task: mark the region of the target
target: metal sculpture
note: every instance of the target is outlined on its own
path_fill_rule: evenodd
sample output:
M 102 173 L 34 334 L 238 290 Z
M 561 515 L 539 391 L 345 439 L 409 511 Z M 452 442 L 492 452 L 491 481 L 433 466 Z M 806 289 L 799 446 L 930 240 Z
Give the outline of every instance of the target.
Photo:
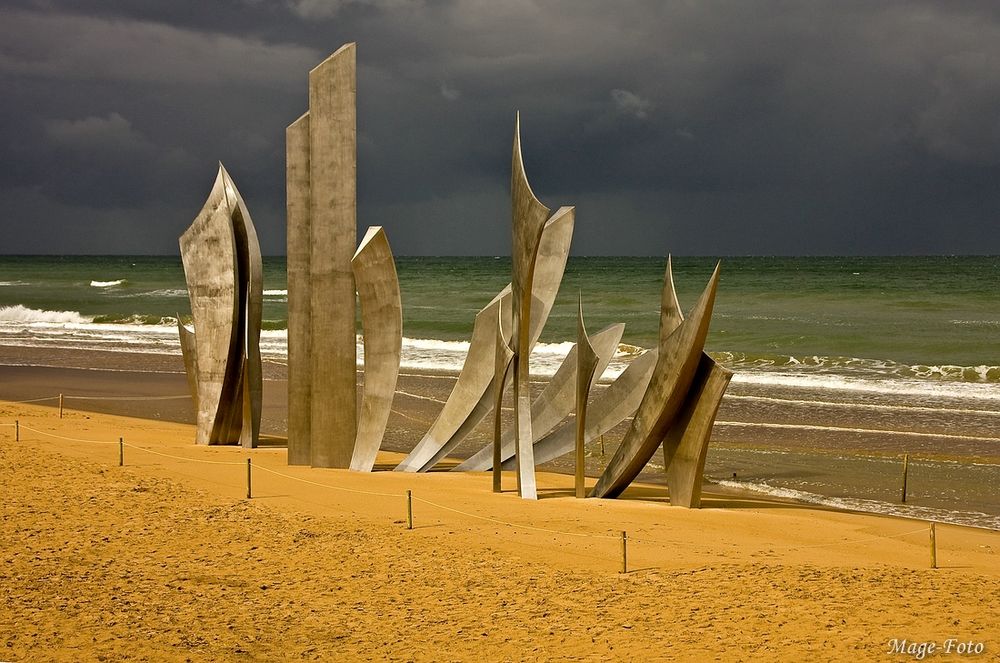
M 670 430 L 663 442 L 664 466 L 671 505 L 695 508 L 700 506 L 702 481 L 709 440 L 719 406 L 733 373 L 720 365 L 706 354 L 702 354 L 689 396 L 682 409 L 677 422 Z
M 310 116 L 307 112 L 286 129 L 286 138 L 287 292 L 287 306 L 288 418 L 287 429 L 288 441 L 287 462 L 291 465 L 310 465 L 312 461 L 311 450 L 312 353 L 311 332 L 311 240 L 309 208 L 310 204 L 309 131 Z
M 559 424 L 573 410 L 575 388 L 578 372 L 578 346 L 574 344 L 555 373 L 532 404 L 532 428 L 536 443 Z M 596 371 L 592 381 L 601 375 L 614 355 L 624 331 L 624 324 L 614 324 L 600 331 L 591 339 L 596 350 L 597 362 L 595 366 Z M 455 467 L 453 471 L 483 471 L 491 468 L 491 446 L 488 445 Z M 513 431 L 508 431 L 502 438 L 501 463 L 515 456 Z
M 493 466 L 493 492 L 502 492 L 501 441 L 502 417 L 502 402 L 506 383 L 514 354 L 509 345 L 509 341 L 504 334 L 502 321 L 503 313 L 502 307 L 498 309 L 498 317 L 493 384 L 493 419 L 494 425 L 492 450 Z
M 509 284 L 485 307 L 477 314 L 466 359 L 455 385 L 439 415 L 426 434 L 395 470 L 421 472 L 427 471 L 459 444 L 493 410 L 494 392 L 496 325 L 502 324 L 504 336 L 509 338 L 511 321 L 510 309 L 511 288 Z M 573 215 L 555 215 L 546 222 L 539 245 L 532 293 L 535 309 L 531 322 L 529 348 L 533 348 L 543 329 L 555 299 L 564 272 L 574 226 Z M 502 299 L 504 314 L 498 317 Z
M 733 374 L 703 352 L 699 362 L 696 374 L 676 424 L 670 429 L 662 444 L 667 483 L 671 505 L 695 508 L 700 506 L 701 485 L 709 440 L 719 406 Z M 668 258 L 661 305 L 661 327 L 670 330 L 676 329 L 684 319 L 677 297 L 672 275 L 672 260 Z
M 371 471 L 384 434 L 392 403 L 400 365 L 402 337 L 402 313 L 400 293 L 396 269 L 386 235 L 381 227 L 370 227 L 351 261 L 361 308 L 364 348 L 364 388 L 357 434 L 350 469 L 360 471 Z
M 196 413 L 199 405 L 198 394 L 197 352 L 195 335 L 193 329 L 188 329 L 181 320 L 180 314 L 178 314 L 177 319 L 179 339 L 189 389 Z
M 460 441 L 457 437 L 459 429 L 474 427 L 489 413 L 492 401 L 492 385 L 495 363 L 495 344 L 502 325 L 509 325 L 509 318 L 500 314 L 501 302 L 505 300 L 509 301 L 510 293 L 508 286 L 499 293 L 476 315 L 471 340 L 464 364 L 450 395 L 438 416 L 421 440 L 401 463 L 395 469 L 399 471 L 425 471 L 431 467 L 435 457 L 442 456 Z M 475 422 L 470 426 L 466 425 L 470 420 Z
M 356 371 L 355 288 L 350 262 L 356 247 L 356 53 L 353 43 L 342 47 L 309 73 L 309 147 L 310 307 L 311 359 L 310 447 L 311 465 L 319 467 L 350 467 L 356 435 Z
M 309 73 L 309 111 L 286 129 L 286 162 L 289 317 L 288 329 L 289 395 L 289 463 L 371 471 L 385 429 L 398 374 L 402 333 L 398 281 L 389 245 L 381 228 L 371 228 L 356 252 L 356 46 L 352 43 L 343 46 Z M 357 366 L 355 322 L 355 284 L 362 303 L 366 365 L 360 420 L 357 414 Z
M 518 493 L 523 499 L 537 499 L 534 469 L 529 360 L 531 345 L 530 337 L 532 297 L 532 288 L 542 232 L 551 211 L 535 197 L 525 174 L 521 150 L 518 113 L 515 120 L 511 184 L 512 210 L 512 337 L 511 341 L 513 372 L 515 456 Z M 561 207 L 552 218 L 566 217 L 573 218 L 575 211 L 573 207 Z M 568 254 L 568 245 L 564 248 Z
M 261 413 L 262 379 L 259 345 L 262 307 L 262 262 L 255 229 L 243 199 L 225 168 L 220 164 L 214 185 L 202 210 L 178 240 L 190 299 L 194 328 L 191 332 L 178 321 L 182 351 L 197 412 L 196 443 L 201 444 L 239 443 L 249 448 L 258 445 Z
M 635 412 L 644 394 L 656 362 L 657 353 L 654 349 L 644 353 L 633 359 L 623 372 L 588 405 L 585 433 L 585 446 L 590 444 Z M 541 464 L 570 453 L 575 449 L 575 424 L 565 423 L 537 441 L 534 446 L 535 464 Z M 512 467 L 513 459 L 504 461 L 504 470 Z
M 669 259 L 661 303 L 661 317 L 657 361 L 647 389 L 626 434 L 611 461 L 591 492 L 594 497 L 616 497 L 634 480 L 675 424 L 688 398 L 703 352 L 703 346 L 708 330 L 718 282 L 719 270 L 718 264 L 705 290 L 687 318 L 682 319 L 673 288 Z
M 576 438 L 575 443 L 575 497 L 580 498 L 585 498 L 585 434 L 587 403 L 590 389 L 600 359 L 589 339 L 583 317 L 582 292 L 578 304 L 578 316 L 576 388 L 575 393 L 576 398 L 575 419 Z

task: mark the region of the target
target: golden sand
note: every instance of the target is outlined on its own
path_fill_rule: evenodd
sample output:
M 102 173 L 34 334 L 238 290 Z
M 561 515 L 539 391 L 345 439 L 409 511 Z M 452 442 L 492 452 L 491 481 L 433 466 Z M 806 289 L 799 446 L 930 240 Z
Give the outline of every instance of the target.
M 949 638 L 984 643 L 983 661 L 1000 656 L 1000 532 L 937 525 L 939 569 L 931 569 L 927 525 L 918 521 L 820 510 L 785 503 L 709 496 L 702 510 L 670 508 L 658 488 L 636 486 L 621 501 L 572 499 L 572 477 L 539 473 L 540 501 L 520 501 L 512 491 L 492 495 L 486 473 L 373 474 L 286 467 L 284 449 L 195 448 L 192 426 L 70 411 L 60 420 L 52 408 L 0 403 L 0 483 L 2 490 L 0 589 L 0 660 L 470 660 L 907 660 L 888 653 L 892 639 L 943 644 Z M 621 574 L 621 530 L 628 531 L 628 574 Z M 414 528 L 406 529 L 406 490 L 413 490 Z M 253 499 L 246 500 L 246 457 L 253 462 Z M 118 467 L 118 436 L 125 437 L 125 467 Z M 381 454 L 379 468 L 390 468 L 399 456 Z M 20 443 L 9 425 L 21 420 Z

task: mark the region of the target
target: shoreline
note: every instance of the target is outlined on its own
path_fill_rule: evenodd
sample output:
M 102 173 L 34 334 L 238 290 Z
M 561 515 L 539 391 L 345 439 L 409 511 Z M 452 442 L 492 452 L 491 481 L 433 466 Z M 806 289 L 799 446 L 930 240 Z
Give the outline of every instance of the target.
M 898 506 L 898 475 L 903 453 L 909 453 L 913 478 L 909 504 L 933 508 L 927 517 L 1000 529 L 1000 498 L 992 487 L 1000 482 L 1000 444 L 938 439 L 934 431 L 981 435 L 984 427 L 998 424 L 1000 412 L 984 412 L 976 417 L 966 410 L 941 420 L 946 411 L 935 411 L 915 421 L 909 409 L 864 401 L 837 408 L 828 395 L 815 395 L 805 390 L 759 392 L 732 384 L 719 412 L 706 464 L 706 484 L 719 491 L 759 496 L 763 492 L 844 509 L 844 498 L 868 501 L 846 507 L 863 511 L 912 511 Z M 194 423 L 180 354 L 154 354 L 113 351 L 30 348 L 0 345 L 0 397 L 16 401 L 64 393 L 111 399 L 96 401 L 66 398 L 66 406 L 92 411 Z M 421 439 L 449 395 L 458 374 L 402 370 L 382 449 L 407 453 Z M 280 362 L 264 361 L 263 433 L 284 437 L 287 424 L 286 366 Z M 597 477 L 628 425 L 627 421 L 607 433 L 604 457 L 596 443 L 588 446 L 588 475 Z M 450 454 L 457 459 L 466 457 L 492 442 L 490 416 Z M 639 480 L 663 485 L 661 460 L 655 456 Z M 560 458 L 539 468 L 572 474 L 571 459 Z M 113 396 L 171 398 L 164 400 L 114 402 Z M 911 437 L 893 433 L 893 429 L 921 431 Z M 854 432 L 886 427 L 886 434 Z M 598 383 L 594 395 L 607 387 Z M 540 388 L 545 378 L 532 381 Z
M 168 354 L 152 356 L 117 352 L 72 351 L 48 352 L 48 359 L 63 366 L 9 365 L 11 349 L 0 346 L 0 400 L 15 401 L 51 397 L 61 391 L 66 394 L 65 407 L 79 411 L 137 417 L 150 420 L 194 424 L 194 414 L 180 357 Z M 918 507 L 896 508 L 883 501 L 864 502 L 866 495 L 834 494 L 827 497 L 767 486 L 765 490 L 728 479 L 728 471 L 707 477 L 702 491 L 707 494 L 769 500 L 852 513 L 872 513 L 910 519 L 950 522 L 995 531 L 1000 527 L 988 513 L 971 514 L 971 519 L 986 518 L 987 523 L 970 522 L 970 516 L 962 514 L 952 517 Z M 451 391 L 457 375 L 411 372 L 400 372 L 397 394 L 382 449 L 391 452 L 408 452 L 426 431 Z M 815 448 L 799 445 L 783 445 L 780 440 L 759 441 L 719 440 L 717 431 L 709 448 L 709 458 L 737 469 L 746 457 L 781 455 L 807 456 L 818 462 L 847 457 L 866 462 L 894 462 L 895 455 L 877 450 Z M 283 445 L 287 421 L 286 366 L 275 362 L 265 362 L 264 400 L 262 414 L 262 443 L 268 446 Z M 492 441 L 487 420 L 453 451 L 450 458 L 463 459 Z M 662 471 L 657 471 L 657 456 L 638 480 L 665 492 Z M 923 455 L 920 460 L 976 466 L 981 457 Z M 599 475 L 606 459 L 593 450 L 589 452 L 587 475 L 592 478 Z M 563 475 L 573 474 L 566 461 L 554 461 L 538 468 Z M 627 421 L 607 434 L 611 445 L 624 433 Z M 1000 454 L 995 459 L 986 457 L 988 468 L 1000 464 Z M 359 372 L 359 389 L 364 376 Z M 504 412 L 510 416 L 509 403 Z M 56 407 L 55 399 L 47 404 Z
M 984 642 L 987 651 L 996 652 L 1000 622 L 991 598 L 1000 592 L 1000 533 L 938 524 L 938 569 L 930 569 L 926 526 L 897 518 L 834 511 L 765 499 L 707 495 L 703 510 L 670 508 L 656 485 L 633 484 L 619 500 L 576 500 L 566 475 L 538 472 L 541 500 L 518 500 L 507 472 L 504 494 L 492 494 L 488 473 L 360 473 L 286 466 L 282 448 L 198 447 L 190 425 L 71 410 L 60 420 L 50 407 L 0 403 L 0 425 L 17 416 L 23 423 L 21 442 L 14 442 L 12 428 L 0 426 L 0 478 L 8 488 L 1 534 L 12 544 L 3 570 L 0 658 L 18 660 L 41 652 L 49 660 L 143 656 L 167 660 L 352 656 L 422 660 L 479 658 L 485 647 L 499 659 L 548 658 L 764 658 L 804 660 L 820 652 L 835 658 L 877 657 L 893 638 L 938 641 L 951 637 Z M 621 575 L 620 531 L 628 531 L 628 574 Z M 414 530 L 406 530 L 405 490 L 413 490 Z M 246 457 L 253 462 L 253 498 L 246 500 Z M 401 455 L 380 451 L 377 467 L 388 470 Z M 125 467 L 118 467 L 118 436 L 126 438 Z

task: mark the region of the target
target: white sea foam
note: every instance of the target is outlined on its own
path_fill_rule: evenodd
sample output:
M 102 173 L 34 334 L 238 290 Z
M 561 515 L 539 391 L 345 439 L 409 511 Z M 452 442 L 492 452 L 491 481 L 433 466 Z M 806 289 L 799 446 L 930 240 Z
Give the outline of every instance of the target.
M 896 368 L 903 365 L 873 360 L 839 361 L 836 370 L 826 371 L 828 357 L 785 358 L 780 365 L 760 365 L 743 360 L 737 353 L 717 353 L 716 358 L 737 371 L 733 383 L 741 384 L 936 398 L 977 399 L 992 403 L 1000 400 L 1000 366 L 963 367 L 908 367 L 908 377 L 889 370 L 879 376 L 876 365 Z M 150 319 L 140 315 L 110 321 L 86 316 L 74 311 L 45 311 L 17 305 L 0 308 L 0 334 L 5 344 L 48 347 L 119 349 L 132 352 L 171 352 L 178 348 L 176 321 L 172 318 Z M 469 348 L 468 340 L 447 340 L 404 337 L 402 347 L 402 368 L 457 373 L 464 364 Z M 540 377 L 551 376 L 556 372 L 574 343 L 538 343 L 531 356 L 531 373 Z M 287 330 L 264 330 L 261 335 L 262 354 L 271 359 L 285 359 L 287 354 Z M 622 343 L 601 379 L 605 383 L 617 377 L 643 349 Z M 363 359 L 363 339 L 358 336 L 359 364 Z M 850 375 L 853 369 L 861 375 Z
M 470 345 L 469 341 L 449 341 L 434 339 L 403 337 L 401 364 L 403 368 L 456 372 L 460 370 L 464 364 Z M 531 356 L 532 372 L 537 375 L 550 376 L 555 373 L 573 344 L 569 343 L 537 343 Z M 359 335 L 358 340 L 359 365 L 363 358 L 363 340 Z
M 797 399 L 752 395 L 746 395 L 726 394 L 724 398 L 728 401 L 742 401 L 765 402 L 783 405 L 795 405 L 813 407 L 851 408 L 881 411 L 911 412 L 952 413 L 968 414 L 976 416 L 1000 416 L 1000 411 L 969 409 L 919 406 L 915 405 L 890 405 L 874 403 L 858 402 L 830 401 L 811 399 Z
M 93 280 L 89 283 L 92 287 L 105 288 L 115 287 L 124 285 L 127 281 L 124 279 L 118 279 L 120 280 L 106 281 L 101 281 Z
M 288 296 L 288 290 L 274 289 L 270 289 L 268 290 L 263 290 L 263 296 Z
M 32 324 L 36 323 L 47 324 L 65 324 L 69 323 L 82 324 L 89 323 L 89 319 L 74 311 L 47 311 L 28 308 L 21 305 L 0 307 L 0 324 L 5 323 Z
M 1000 327 L 1000 320 L 951 320 L 950 323 L 954 325 L 961 326 L 984 327 Z
M 994 401 L 1000 401 L 1000 391 L 996 382 L 980 383 L 949 381 L 931 381 L 907 380 L 896 378 L 856 378 L 842 375 L 789 373 L 760 371 L 744 371 L 738 370 L 731 381 L 735 384 L 764 385 L 848 391 L 849 392 L 893 394 L 899 395 L 929 397 L 945 397 L 965 399 L 971 398 Z
M 766 422 L 751 422 L 723 421 L 717 420 L 714 425 L 720 427 L 764 428 L 835 433 L 839 432 L 897 436 L 924 437 L 935 439 L 948 439 L 983 442 L 1000 442 L 1000 438 L 940 433 L 936 432 L 906 431 L 886 429 L 861 428 L 803 424 L 793 424 Z
M 162 298 L 179 297 L 188 297 L 188 291 L 184 289 L 163 288 L 150 291 L 139 291 L 127 292 L 117 295 L 120 297 L 137 298 L 158 297 Z
M 764 482 L 719 480 L 718 485 L 733 489 L 748 491 L 788 499 L 846 510 L 897 516 L 923 520 L 956 524 L 996 530 L 1000 530 L 1000 516 L 992 515 L 980 512 L 958 511 L 915 506 L 907 506 L 859 498 L 831 497 L 789 488 L 773 486 Z
M 7 286 L 19 286 L 28 285 L 26 282 L 20 281 L 0 281 L 0 287 Z

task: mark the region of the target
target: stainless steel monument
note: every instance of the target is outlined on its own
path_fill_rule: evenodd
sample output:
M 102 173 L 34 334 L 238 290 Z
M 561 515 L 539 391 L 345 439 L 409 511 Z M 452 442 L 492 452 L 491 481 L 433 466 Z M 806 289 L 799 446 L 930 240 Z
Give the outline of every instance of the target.
M 194 329 L 187 329 L 178 316 L 178 325 L 183 357 L 197 414 L 196 443 L 201 444 L 224 444 L 239 443 L 246 447 L 256 447 L 259 441 L 262 391 L 262 377 L 259 345 L 262 311 L 262 259 L 255 229 L 243 199 L 225 168 L 220 164 L 215 183 L 201 211 L 179 240 L 182 260 L 190 299 Z
M 434 423 L 413 450 L 398 466 L 396 470 L 423 472 L 430 469 L 460 443 L 494 409 L 497 327 L 501 325 L 504 338 L 511 338 L 511 286 L 507 285 L 476 317 L 468 353 L 462 369 L 449 397 Z M 564 272 L 575 221 L 571 214 L 553 215 L 545 224 L 539 245 L 535 267 L 532 295 L 535 303 L 528 338 L 529 350 L 534 347 L 543 329 L 555 299 Z
M 639 356 L 588 405 L 588 393 L 615 353 L 625 325 L 613 325 L 589 337 L 583 324 L 581 303 L 577 343 L 537 399 L 531 395 L 529 357 L 550 313 L 564 273 L 574 226 L 574 207 L 563 207 L 553 213 L 535 197 L 524 171 L 518 116 L 515 120 L 511 165 L 512 281 L 477 314 L 465 363 L 448 399 L 434 423 L 396 470 L 426 472 L 453 450 L 489 413 L 494 412 L 494 441 L 455 468 L 459 470 L 493 469 L 494 490 L 500 490 L 500 470 L 515 469 L 519 496 L 536 499 L 535 464 L 576 450 L 576 494 L 583 496 L 584 447 L 635 413 L 625 438 L 591 493 L 599 497 L 615 497 L 633 480 L 662 442 L 672 502 L 697 505 L 706 449 L 714 418 L 731 375 L 702 352 L 717 286 L 718 267 L 697 305 L 685 321 L 674 294 L 669 258 L 661 303 L 659 347 Z M 383 229 L 371 227 L 356 252 L 356 45 L 346 44 L 309 73 L 309 111 L 287 128 L 289 463 L 371 471 L 386 428 L 400 365 L 402 320 L 398 278 Z M 360 299 L 364 338 L 365 372 L 360 414 L 357 401 L 355 292 Z M 503 434 L 500 408 L 508 378 L 513 384 L 514 428 Z M 188 350 L 198 344 L 182 330 L 181 338 L 193 365 L 202 358 Z M 575 425 L 564 423 L 575 404 Z M 204 400 L 201 381 L 191 387 Z
M 502 401 L 506 353 L 496 347 L 509 335 L 515 406 L 513 443 L 517 472 L 518 494 L 527 499 L 537 498 L 532 449 L 532 403 L 530 391 L 528 358 L 546 322 L 562 279 L 574 228 L 574 207 L 562 207 L 553 214 L 534 196 L 526 177 L 521 156 L 519 122 L 517 116 L 513 142 L 511 180 L 513 256 L 512 283 L 494 298 L 477 316 L 466 361 L 448 400 L 429 431 L 397 468 L 402 471 L 426 471 L 443 458 Z M 499 446 L 500 420 L 495 416 L 495 442 L 481 452 L 487 457 Z M 509 305 L 510 319 L 504 315 Z M 494 487 L 499 490 L 495 474 Z
M 600 359 L 591 342 L 586 330 L 583 315 L 582 292 L 578 304 L 577 362 L 575 400 L 575 428 L 576 432 L 575 447 L 575 497 L 580 498 L 586 497 L 585 482 L 585 438 L 586 414 L 590 389 Z
M 705 290 L 686 319 L 682 315 L 673 284 L 671 262 L 668 258 L 661 300 L 658 354 L 646 391 L 622 442 L 592 491 L 595 497 L 616 497 L 633 481 L 659 447 L 663 444 L 672 503 L 687 506 L 698 506 L 704 461 L 708 440 L 718 406 L 731 375 L 703 352 L 718 283 L 719 265 L 715 269 Z
M 371 471 L 382 438 L 395 390 L 400 357 L 402 319 L 397 275 L 388 242 L 382 228 L 371 228 L 356 251 L 356 47 L 352 42 L 343 46 L 309 73 L 309 111 L 286 129 L 287 236 L 289 309 L 288 334 L 288 446 L 288 463 Z M 365 350 L 364 392 L 358 421 L 355 292 L 361 300 Z

